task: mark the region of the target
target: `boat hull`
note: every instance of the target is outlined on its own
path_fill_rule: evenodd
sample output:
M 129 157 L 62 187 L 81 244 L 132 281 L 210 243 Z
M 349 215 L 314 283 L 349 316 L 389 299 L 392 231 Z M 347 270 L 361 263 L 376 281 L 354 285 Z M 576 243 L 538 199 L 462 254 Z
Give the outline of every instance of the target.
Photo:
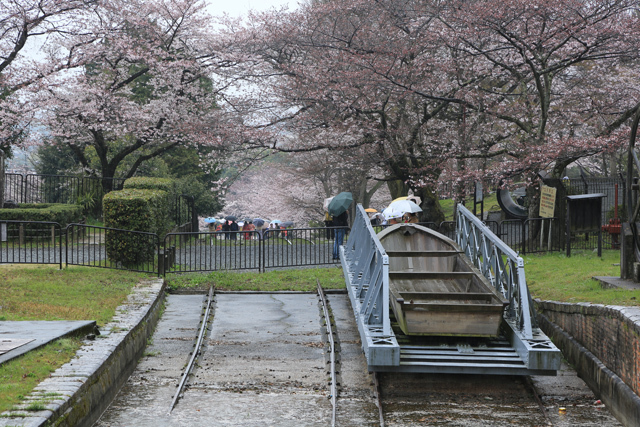
M 400 328 L 408 335 L 463 336 L 494 337 L 500 335 L 500 327 L 507 302 L 502 295 L 497 292 L 486 278 L 471 263 L 454 241 L 439 233 L 417 224 L 398 224 L 384 230 L 377 235 L 389 257 L 389 276 L 390 304 Z

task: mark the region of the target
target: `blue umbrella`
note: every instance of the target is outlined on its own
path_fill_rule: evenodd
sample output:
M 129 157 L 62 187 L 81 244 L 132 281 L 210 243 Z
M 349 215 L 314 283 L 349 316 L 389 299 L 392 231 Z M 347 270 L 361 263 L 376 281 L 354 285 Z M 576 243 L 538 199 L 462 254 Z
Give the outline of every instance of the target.
M 204 222 L 209 224 L 211 223 L 215 223 L 217 221 L 216 218 L 212 217 L 208 217 L 204 219 Z
M 351 192 L 341 192 L 332 199 L 328 206 L 328 213 L 332 216 L 338 216 L 345 212 L 353 202 L 353 197 Z

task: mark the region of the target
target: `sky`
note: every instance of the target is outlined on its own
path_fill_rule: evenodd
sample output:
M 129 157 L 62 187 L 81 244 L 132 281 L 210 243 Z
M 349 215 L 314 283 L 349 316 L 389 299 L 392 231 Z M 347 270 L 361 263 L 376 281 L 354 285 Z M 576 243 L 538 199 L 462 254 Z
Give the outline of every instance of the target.
M 273 7 L 278 7 L 287 5 L 290 10 L 294 9 L 298 3 L 297 0 L 208 0 L 209 6 L 208 10 L 213 15 L 220 15 L 225 12 L 234 17 L 238 17 L 246 14 L 250 10 L 267 10 Z

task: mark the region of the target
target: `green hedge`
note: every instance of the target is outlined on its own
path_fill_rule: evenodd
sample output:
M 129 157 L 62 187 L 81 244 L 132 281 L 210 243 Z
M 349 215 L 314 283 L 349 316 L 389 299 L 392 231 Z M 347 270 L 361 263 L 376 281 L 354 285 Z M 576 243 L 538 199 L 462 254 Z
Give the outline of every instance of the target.
M 6 209 L 0 209 L 0 220 L 27 221 L 33 221 L 56 222 L 60 224 L 63 229 L 69 224 L 83 221 L 83 206 L 72 204 L 19 204 L 18 208 Z
M 168 218 L 167 214 L 168 196 L 167 192 L 159 190 L 126 189 L 119 191 L 113 191 L 104 196 L 103 201 L 104 223 L 105 227 L 155 233 L 162 239 L 168 228 Z M 108 232 L 106 238 L 107 255 L 110 260 L 123 263 L 123 265 L 134 265 L 152 260 L 155 253 L 155 247 L 148 244 L 147 239 L 142 239 L 138 235 L 119 232 Z
M 176 211 L 177 207 L 176 203 L 182 192 L 180 182 L 177 180 L 166 178 L 144 177 L 134 177 L 126 180 L 122 188 L 129 189 L 162 190 L 168 193 L 168 202 L 167 207 L 170 223 L 167 231 L 177 225 L 181 225 L 176 222 L 178 218 L 186 216 L 186 211 L 181 215 Z
M 174 180 L 167 178 L 139 177 L 134 177 L 126 180 L 123 185 L 123 189 L 133 189 L 156 190 L 161 190 L 166 192 L 170 195 L 177 193 L 177 184 Z

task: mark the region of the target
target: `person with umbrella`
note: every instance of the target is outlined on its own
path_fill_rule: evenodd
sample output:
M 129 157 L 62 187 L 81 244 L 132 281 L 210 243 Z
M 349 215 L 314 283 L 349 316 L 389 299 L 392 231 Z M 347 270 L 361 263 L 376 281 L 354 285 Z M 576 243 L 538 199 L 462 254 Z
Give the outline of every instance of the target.
M 328 208 L 328 212 L 333 218 L 333 224 L 335 228 L 335 237 L 333 251 L 333 260 L 339 260 L 339 247 L 342 246 L 346 230 L 348 226 L 348 214 L 347 210 L 353 201 L 352 193 L 348 192 L 342 192 L 333 198 L 329 204 Z
M 253 233 L 252 233 L 255 229 L 255 227 L 253 223 L 250 219 L 246 219 L 241 231 L 245 231 L 244 235 L 244 239 L 249 241 L 252 237 Z

